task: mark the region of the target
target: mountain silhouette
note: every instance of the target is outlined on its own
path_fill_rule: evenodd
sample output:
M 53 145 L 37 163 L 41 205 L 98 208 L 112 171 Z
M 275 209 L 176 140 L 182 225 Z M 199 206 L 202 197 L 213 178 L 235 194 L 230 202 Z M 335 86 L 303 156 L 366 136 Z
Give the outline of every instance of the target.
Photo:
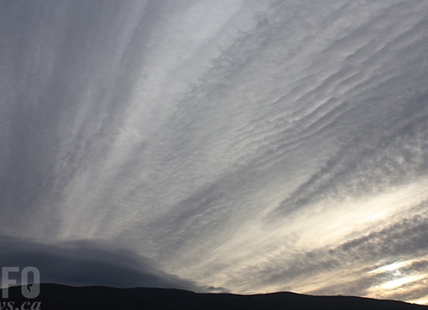
M 215 309 L 243 309 L 247 310 L 258 309 L 285 309 L 289 310 L 320 309 L 326 309 L 333 310 L 337 309 L 358 310 L 382 309 L 389 310 L 401 309 L 406 310 L 428 310 L 428 306 L 409 304 L 401 301 L 379 300 L 367 298 L 344 296 L 314 296 L 285 292 L 250 295 L 240 295 L 224 293 L 197 293 L 176 289 L 144 288 L 117 288 L 97 286 L 77 287 L 55 284 L 41 284 L 39 297 L 32 299 L 26 299 L 22 294 L 19 286 L 9 288 L 9 295 L 7 299 L 0 299 L 0 306 L 2 310 L 18 310 L 25 302 L 24 309 L 31 309 L 35 302 L 40 302 L 39 309 L 46 310 L 99 310 L 122 309 L 130 310 L 137 309 L 172 309 L 176 310 L 185 309 L 202 309 L 206 310 Z

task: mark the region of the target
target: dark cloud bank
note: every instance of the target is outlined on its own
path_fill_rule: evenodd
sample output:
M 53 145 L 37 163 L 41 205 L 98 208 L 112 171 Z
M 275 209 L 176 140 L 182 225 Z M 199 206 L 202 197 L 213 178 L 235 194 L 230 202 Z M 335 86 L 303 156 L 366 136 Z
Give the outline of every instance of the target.
M 28 266 L 33 266 L 39 269 L 42 283 L 60 283 L 77 286 L 97 285 L 119 287 L 144 287 L 179 288 L 193 291 L 210 290 L 194 283 L 166 273 L 160 270 L 153 261 L 130 250 L 117 248 L 111 244 L 102 244 L 91 241 L 66 242 L 61 245 L 49 245 L 2 236 L 0 240 L 0 266 L 16 266 L 21 270 Z M 11 272 L 9 278 L 20 282 L 19 273 Z

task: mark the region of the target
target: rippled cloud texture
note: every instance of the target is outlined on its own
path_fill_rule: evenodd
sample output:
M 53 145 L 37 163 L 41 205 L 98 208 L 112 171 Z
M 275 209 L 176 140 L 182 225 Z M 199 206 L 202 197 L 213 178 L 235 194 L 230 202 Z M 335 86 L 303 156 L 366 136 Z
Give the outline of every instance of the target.
M 4 0 L 0 2 L 0 229 L 3 264 L 9 264 L 23 253 L 42 255 L 49 261 L 67 260 L 63 268 L 74 268 L 73 281 L 44 265 L 43 273 L 52 280 L 70 283 L 97 283 L 111 268 L 114 280 L 108 285 L 157 285 L 193 288 L 204 287 L 241 293 L 251 293 L 284 290 L 316 294 L 348 294 L 428 303 L 428 2 L 424 0 L 358 1 L 332 0 L 318 1 L 218 0 L 214 1 L 72 0 Z M 104 264 L 93 280 L 87 278 L 88 259 Z M 124 281 L 134 269 L 136 282 Z

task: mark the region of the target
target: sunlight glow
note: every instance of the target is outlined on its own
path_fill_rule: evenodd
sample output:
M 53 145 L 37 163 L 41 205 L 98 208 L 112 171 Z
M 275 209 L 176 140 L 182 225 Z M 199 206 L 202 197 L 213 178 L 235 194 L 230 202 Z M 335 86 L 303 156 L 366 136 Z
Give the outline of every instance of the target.
M 408 302 L 413 303 L 421 305 L 425 305 L 428 306 L 428 299 L 419 299 L 417 300 L 412 300 Z
M 409 261 L 405 261 L 401 262 L 397 262 L 386 265 L 371 271 L 369 272 L 372 273 L 382 273 L 388 271 L 394 271 L 401 268 L 409 265 Z
M 381 285 L 381 288 L 386 289 L 390 289 L 402 286 L 402 285 L 417 281 L 423 278 L 423 276 L 408 276 L 410 277 L 406 277 L 390 281 L 387 282 Z

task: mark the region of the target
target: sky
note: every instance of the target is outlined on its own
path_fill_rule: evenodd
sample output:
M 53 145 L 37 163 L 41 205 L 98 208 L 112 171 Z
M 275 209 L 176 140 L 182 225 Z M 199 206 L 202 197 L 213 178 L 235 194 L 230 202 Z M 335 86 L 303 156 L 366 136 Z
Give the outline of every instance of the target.
M 283 291 L 322 295 L 355 295 L 428 304 L 428 63 L 428 0 L 361 0 L 125 0 L 1 0 L 0 11 L 0 266 L 35 266 L 40 269 L 42 282 L 84 285 L 175 287 L 203 292 L 261 293 Z

